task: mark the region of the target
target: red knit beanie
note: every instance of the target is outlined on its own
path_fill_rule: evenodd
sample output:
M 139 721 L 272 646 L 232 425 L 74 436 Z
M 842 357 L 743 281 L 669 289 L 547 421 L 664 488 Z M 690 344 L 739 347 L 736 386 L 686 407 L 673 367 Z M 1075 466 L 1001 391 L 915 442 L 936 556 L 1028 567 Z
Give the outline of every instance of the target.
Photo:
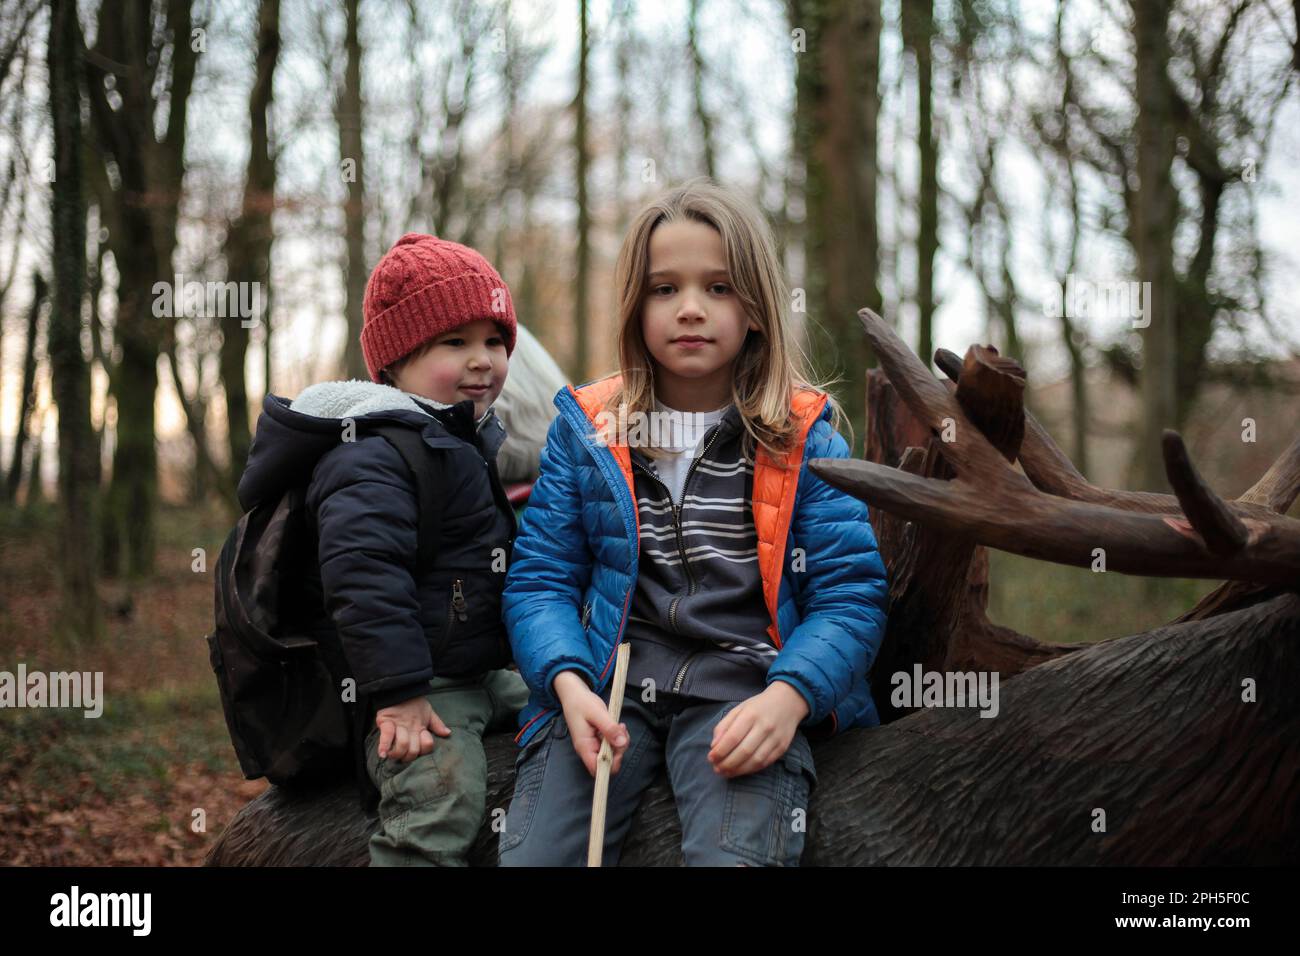
M 514 350 L 517 323 L 509 290 L 497 271 L 480 253 L 466 246 L 425 234 L 407 233 L 378 261 L 367 282 L 363 305 L 362 349 L 372 381 L 380 381 L 380 371 L 436 336 L 484 317 L 500 324 L 508 355 Z

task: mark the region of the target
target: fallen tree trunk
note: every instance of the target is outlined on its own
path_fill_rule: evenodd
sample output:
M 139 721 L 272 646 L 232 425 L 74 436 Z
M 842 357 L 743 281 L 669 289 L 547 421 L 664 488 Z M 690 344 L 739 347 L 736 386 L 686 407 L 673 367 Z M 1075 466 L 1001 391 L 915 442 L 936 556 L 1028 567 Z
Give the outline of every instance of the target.
M 814 747 L 819 779 L 809 810 L 804 865 L 916 864 L 1189 865 L 1283 864 L 1300 861 L 1300 654 L 1300 596 L 1287 595 L 1203 622 L 1177 624 L 1095 645 L 1040 665 L 1000 685 L 998 716 L 982 719 L 973 708 L 927 709 L 878 728 L 850 732 Z M 301 798 L 272 787 L 242 810 L 214 847 L 207 862 L 216 865 L 366 865 L 366 841 L 376 822 L 360 812 L 351 786 Z M 675 865 L 680 862 L 678 821 L 666 780 L 661 779 L 646 793 L 623 854 L 622 865 Z M 511 798 L 515 749 L 509 733 L 490 736 L 488 820 Z M 497 834 L 486 824 L 470 857 L 473 865 L 495 864 Z M 1257 701 L 1243 701 L 1245 681 L 1255 684 Z

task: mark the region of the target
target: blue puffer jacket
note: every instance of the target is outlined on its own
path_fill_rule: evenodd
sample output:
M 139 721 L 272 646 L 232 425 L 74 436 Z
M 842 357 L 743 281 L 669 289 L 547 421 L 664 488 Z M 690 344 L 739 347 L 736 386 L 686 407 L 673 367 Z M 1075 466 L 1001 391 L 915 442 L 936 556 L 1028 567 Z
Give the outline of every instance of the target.
M 522 747 L 559 711 L 551 680 L 564 669 L 578 669 L 601 694 L 609 682 L 637 579 L 640 537 L 628 447 L 602 444 L 595 437 L 596 418 L 621 382 L 613 375 L 577 389 L 568 386 L 554 398 L 560 413 L 550 427 L 538 477 L 520 528 L 504 593 L 505 622 L 516 661 L 533 694 L 520 716 L 517 743 Z M 887 589 L 885 571 L 864 504 L 824 483 L 806 467 L 810 458 L 849 457 L 847 442 L 831 428 L 825 394 L 804 390 L 796 396 L 794 411 L 802 419 L 803 438 L 788 453 L 786 470 L 760 451 L 754 467 L 753 508 L 765 598 L 772 621 L 768 633 L 780 649 L 766 680 L 784 680 L 803 694 L 811 710 L 801 727 L 816 737 L 880 723 L 866 677 L 884 636 Z

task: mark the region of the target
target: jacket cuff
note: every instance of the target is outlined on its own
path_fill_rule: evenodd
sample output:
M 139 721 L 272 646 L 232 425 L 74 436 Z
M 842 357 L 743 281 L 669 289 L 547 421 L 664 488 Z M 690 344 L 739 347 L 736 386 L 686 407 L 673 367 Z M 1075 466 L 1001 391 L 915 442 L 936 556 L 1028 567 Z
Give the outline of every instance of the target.
M 811 694 L 805 687 L 794 678 L 783 673 L 768 680 L 769 685 L 774 681 L 783 681 L 798 691 L 808 705 L 809 713 L 800 724 L 801 729 L 815 726 L 823 720 L 817 716 L 815 703 Z
M 376 710 L 399 704 L 417 697 L 423 696 L 429 690 L 429 681 L 423 680 L 386 688 L 369 695 L 369 699 Z
M 590 689 L 594 690 L 598 681 L 588 668 L 569 660 L 556 665 L 547 672 L 544 682 L 544 692 L 558 705 L 559 699 L 554 690 L 553 682 L 557 675 L 567 670 L 573 670 L 585 679 Z

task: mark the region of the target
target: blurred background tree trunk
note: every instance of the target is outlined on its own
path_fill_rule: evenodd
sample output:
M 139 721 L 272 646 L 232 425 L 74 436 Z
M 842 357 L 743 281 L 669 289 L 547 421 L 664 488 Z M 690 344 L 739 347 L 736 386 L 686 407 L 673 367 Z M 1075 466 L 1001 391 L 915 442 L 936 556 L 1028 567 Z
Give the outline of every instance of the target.
M 362 49 L 359 37 L 359 0 L 345 0 L 346 25 L 345 46 L 346 64 L 343 83 L 338 96 L 337 114 L 340 152 L 347 193 L 345 204 L 345 236 L 346 254 L 344 284 L 346 296 L 344 310 L 347 326 L 344 361 L 346 377 L 367 380 L 369 376 L 360 343 L 363 320 L 363 302 L 368 270 L 365 254 L 365 205 L 362 79 Z
M 62 594 L 58 627 L 69 637 L 97 642 L 102 630 L 96 585 L 98 568 L 96 459 L 98 450 L 90 420 L 90 377 L 81 342 L 86 245 L 86 215 L 82 187 L 81 111 L 83 71 L 75 0 L 51 0 L 49 52 L 49 86 L 54 148 L 55 188 L 51 191 L 54 279 L 48 341 L 54 400 L 58 407 L 60 521 L 58 557 Z
M 48 289 L 47 283 L 37 270 L 33 275 L 33 296 L 28 311 L 24 342 L 21 383 L 19 394 L 19 414 L 9 468 L 4 489 L 6 503 L 14 503 L 24 471 L 24 452 L 27 442 L 28 431 L 36 404 L 35 381 L 37 362 L 37 341 L 39 317 Z M 40 440 L 39 433 L 32 443 L 39 448 Z
M 918 317 L 917 353 L 928 364 L 932 362 L 934 350 L 934 316 L 935 306 L 934 265 L 939 246 L 938 221 L 938 144 L 934 132 L 933 58 L 931 45 L 934 33 L 933 12 L 930 0 L 915 0 L 902 4 L 900 27 L 905 48 L 911 52 L 915 60 L 917 99 L 918 189 L 917 277 L 916 294 Z
M 1142 417 L 1138 444 L 1138 489 L 1155 491 L 1167 487 L 1160 437 L 1163 429 L 1176 427 L 1178 338 L 1174 308 L 1176 299 L 1173 264 L 1173 235 L 1178 212 L 1171 171 L 1175 150 L 1175 132 L 1169 92 L 1168 0 L 1133 0 L 1133 27 L 1136 46 L 1136 92 L 1138 109 L 1136 127 L 1138 189 L 1135 208 L 1134 239 L 1140 281 L 1150 283 L 1150 313 L 1142 333 Z
M 791 30 L 802 31 L 803 50 L 796 49 L 796 109 L 794 150 L 804 169 L 803 195 L 806 213 L 804 290 L 806 294 L 808 351 L 820 376 L 842 378 L 836 390 L 855 434 L 855 447 L 860 448 L 865 426 L 866 373 L 873 361 L 855 314 L 860 307 L 880 308 L 878 240 L 876 218 L 876 127 L 879 104 L 877 90 L 881 20 L 879 0 L 791 0 L 789 7 Z
M 575 129 L 574 133 L 577 231 L 574 308 L 574 348 L 570 373 L 575 383 L 585 382 L 589 373 L 589 331 L 590 238 L 591 224 L 588 193 L 589 153 L 587 122 L 588 68 L 590 40 L 586 0 L 579 0 L 579 38 L 577 88 L 574 100 Z
M 701 164 L 704 174 L 711 179 L 717 179 L 716 153 L 714 139 L 714 122 L 706 103 L 704 93 L 706 65 L 701 48 L 699 30 L 700 0 L 690 0 L 687 21 L 687 45 L 691 66 L 692 103 L 696 122 L 699 130 L 701 153 Z
M 280 0 L 259 0 L 257 50 L 254 80 L 249 96 L 248 116 L 250 147 L 241 210 L 228 232 L 225 248 L 228 282 L 253 284 L 261 293 L 255 298 L 258 321 L 267 332 L 268 349 L 271 314 L 271 260 L 273 237 L 272 217 L 275 205 L 276 175 L 275 160 L 270 147 L 268 122 L 273 100 L 273 83 L 280 50 Z M 251 438 L 246 361 L 251 332 L 240 316 L 226 316 L 222 325 L 221 367 L 227 406 L 230 479 L 236 486 L 245 466 Z
M 139 0 L 104 0 L 99 10 L 95 47 L 87 52 L 87 83 L 97 150 L 105 169 L 93 171 L 98 206 L 109 231 L 108 241 L 118 275 L 113 337 L 117 359 L 106 371 L 116 412 L 113 469 L 102 518 L 105 571 L 139 577 L 152 571 L 155 558 L 155 518 L 157 507 L 156 399 L 159 351 L 174 335 L 175 316 L 154 316 L 153 298 L 157 282 L 173 283 L 172 259 L 182 187 L 187 104 L 194 73 L 194 51 L 189 0 L 168 0 L 160 23 L 150 3 Z M 160 112 L 168 117 L 166 131 L 159 140 L 156 123 Z M 164 78 L 158 70 L 165 61 L 171 73 Z

